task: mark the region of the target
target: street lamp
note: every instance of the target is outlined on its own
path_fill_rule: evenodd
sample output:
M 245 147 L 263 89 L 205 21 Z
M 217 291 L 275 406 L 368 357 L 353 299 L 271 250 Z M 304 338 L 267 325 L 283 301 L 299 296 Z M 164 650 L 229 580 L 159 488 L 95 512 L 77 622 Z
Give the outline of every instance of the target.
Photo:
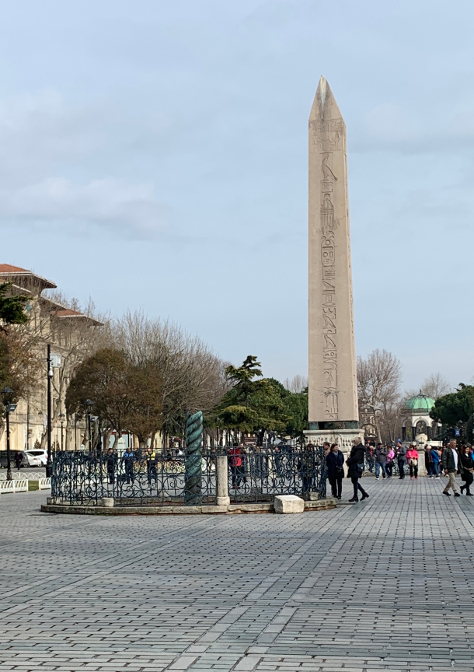
M 88 447 L 89 453 L 92 453 L 91 436 L 91 426 L 90 422 L 91 418 L 90 419 L 91 413 L 91 409 L 94 404 L 93 400 L 87 399 L 85 402 L 86 409 L 87 423 L 87 429 Z
M 52 467 L 51 444 L 51 383 L 53 375 L 53 369 L 51 355 L 51 347 L 49 343 L 47 346 L 47 453 L 46 476 L 49 479 L 52 475 Z
M 61 430 L 61 452 L 63 452 L 64 448 L 63 439 L 63 435 L 64 421 L 65 415 L 61 413 L 59 416 L 60 420 Z
M 12 478 L 11 465 L 10 442 L 10 424 L 9 419 L 10 413 L 15 411 L 16 407 L 16 404 L 10 403 L 9 399 L 5 398 L 13 396 L 13 391 L 10 387 L 6 387 L 2 390 L 4 409 L 5 407 L 6 421 L 6 436 L 7 458 L 7 473 L 6 480 L 11 482 Z

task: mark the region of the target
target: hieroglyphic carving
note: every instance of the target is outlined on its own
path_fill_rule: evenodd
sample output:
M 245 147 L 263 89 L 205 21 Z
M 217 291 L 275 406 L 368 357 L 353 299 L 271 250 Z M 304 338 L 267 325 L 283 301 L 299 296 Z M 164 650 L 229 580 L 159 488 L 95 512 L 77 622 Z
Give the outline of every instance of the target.
M 310 128 L 312 131 L 313 144 L 319 145 L 320 151 L 327 152 L 335 151 L 341 149 L 340 145 L 342 134 L 344 128 L 342 119 L 334 119 L 330 120 L 316 120 L 310 121 Z
M 324 392 L 325 404 L 324 415 L 326 421 L 338 420 L 337 360 L 337 341 L 335 279 L 336 275 L 335 258 L 335 230 L 337 223 L 334 217 L 334 207 L 331 199 L 331 195 L 337 178 L 328 164 L 330 153 L 325 153 L 322 159 L 321 169 L 322 173 L 321 188 L 321 207 L 320 211 L 321 233 L 322 291 L 322 304 L 323 358 Z

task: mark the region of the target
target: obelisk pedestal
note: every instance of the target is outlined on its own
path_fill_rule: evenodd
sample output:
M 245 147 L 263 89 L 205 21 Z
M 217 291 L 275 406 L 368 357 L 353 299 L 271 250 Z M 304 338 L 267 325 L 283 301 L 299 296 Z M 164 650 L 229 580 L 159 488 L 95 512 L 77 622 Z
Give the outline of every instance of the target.
M 309 430 L 304 433 L 311 442 L 320 445 L 325 441 L 336 442 L 345 454 L 350 450 L 354 438 L 364 436 L 359 427 L 354 329 L 347 176 L 346 133 L 345 124 L 328 83 L 321 77 L 312 108 L 309 123 L 309 381 Z

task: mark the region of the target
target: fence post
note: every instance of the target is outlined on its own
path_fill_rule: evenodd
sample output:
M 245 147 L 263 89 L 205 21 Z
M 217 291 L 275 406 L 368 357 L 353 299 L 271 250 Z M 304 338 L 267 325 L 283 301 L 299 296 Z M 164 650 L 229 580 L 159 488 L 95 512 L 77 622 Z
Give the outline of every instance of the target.
M 230 499 L 228 491 L 228 460 L 227 455 L 217 455 L 216 469 L 217 487 L 217 506 L 228 506 L 230 503 Z

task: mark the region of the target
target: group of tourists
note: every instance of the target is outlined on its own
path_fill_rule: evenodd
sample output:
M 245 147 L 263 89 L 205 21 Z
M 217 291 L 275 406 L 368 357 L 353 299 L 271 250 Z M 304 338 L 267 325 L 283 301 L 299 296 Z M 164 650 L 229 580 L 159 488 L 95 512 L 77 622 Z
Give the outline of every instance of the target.
M 350 502 L 357 502 L 361 493 L 361 502 L 369 496 L 359 482 L 367 464 L 369 472 L 375 472 L 375 480 L 392 478 L 394 465 L 398 464 L 399 479 L 405 479 L 405 469 L 408 464 L 411 480 L 417 480 L 420 455 L 415 445 L 411 443 L 407 448 L 400 441 L 393 447 L 379 443 L 375 446 L 369 444 L 363 445 L 360 439 L 356 440 L 346 461 L 337 444 L 324 443 L 326 458 L 327 475 L 331 488 L 332 497 L 341 499 L 345 462 L 348 468 L 348 476 L 352 481 L 354 492 Z M 466 496 L 472 496 L 470 489 L 474 479 L 474 451 L 470 444 L 464 444 L 458 449 L 456 440 L 452 440 L 442 450 L 427 444 L 422 451 L 428 478 L 440 478 L 442 472 L 449 479 L 442 493 L 447 496 L 451 496 L 449 489 L 453 491 L 454 496 L 458 497 L 465 491 Z M 456 477 L 458 473 L 464 483 L 460 488 L 461 494 L 457 488 Z
M 468 444 L 463 444 L 458 451 L 456 440 L 451 440 L 448 445 L 443 451 L 442 456 L 442 464 L 444 471 L 448 478 L 448 482 L 443 491 L 443 495 L 451 496 L 450 489 L 452 489 L 455 497 L 461 496 L 457 489 L 456 474 L 460 474 L 465 485 L 460 486 L 461 493 L 465 490 L 465 495 L 470 496 L 474 495 L 470 491 L 470 486 L 472 485 L 474 476 L 474 463 L 472 447 Z
M 409 466 L 409 474 L 411 479 L 418 479 L 418 472 L 419 454 L 415 444 L 410 444 L 407 449 L 400 441 L 396 446 L 387 446 L 380 443 L 376 445 L 367 443 L 365 447 L 365 453 L 368 470 L 375 473 L 376 481 L 380 478 L 392 478 L 395 464 L 397 464 L 400 479 L 405 479 L 405 467 Z M 441 454 L 438 449 L 430 446 L 426 446 L 424 451 L 425 455 L 425 461 L 427 468 L 431 476 L 439 477 L 438 466 L 441 458 Z
M 127 484 L 133 484 L 135 480 L 135 468 L 136 463 L 145 463 L 146 465 L 148 483 L 151 487 L 153 481 L 157 481 L 158 475 L 157 468 L 157 464 L 159 456 L 156 450 L 149 446 L 145 451 L 138 451 L 131 448 L 126 449 L 120 458 L 113 448 L 109 448 L 103 459 L 107 474 L 108 481 L 110 485 L 115 485 L 116 479 L 120 478 Z
M 330 484 L 333 497 L 341 500 L 342 494 L 342 482 L 344 475 L 344 456 L 337 443 L 330 444 L 326 442 L 324 448 L 326 455 L 326 462 L 327 476 Z M 361 493 L 361 502 L 370 496 L 361 485 L 359 481 L 362 476 L 364 469 L 365 449 L 360 439 L 356 439 L 346 462 L 348 469 L 348 476 L 351 480 L 353 487 L 353 497 L 348 501 L 353 502 L 359 502 L 358 494 Z

